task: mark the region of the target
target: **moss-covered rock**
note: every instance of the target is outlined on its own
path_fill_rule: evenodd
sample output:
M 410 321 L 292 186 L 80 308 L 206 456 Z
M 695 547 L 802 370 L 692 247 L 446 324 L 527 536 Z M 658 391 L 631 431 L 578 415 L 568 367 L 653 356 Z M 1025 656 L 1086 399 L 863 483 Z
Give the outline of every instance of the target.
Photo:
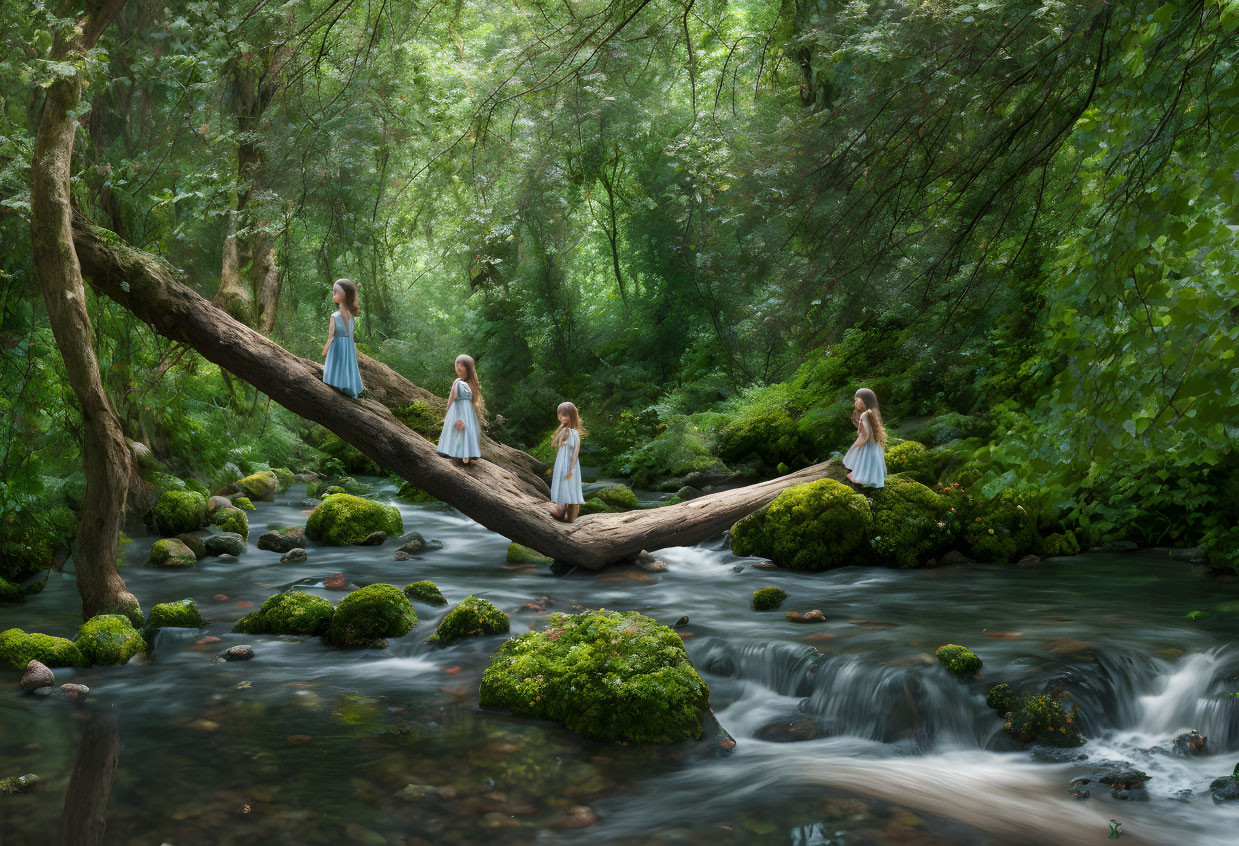
M 1078 708 L 1066 701 L 1066 694 L 1060 691 L 1053 690 L 1034 695 L 1015 697 L 1009 703 L 1009 712 L 1005 714 L 1004 727 L 1015 741 L 1018 748 L 1023 748 L 1034 742 L 1055 747 L 1077 747 L 1087 742 L 1078 725 Z
M 388 584 L 376 584 L 362 588 L 347 595 L 337 607 L 330 626 L 324 636 L 325 642 L 338 647 L 363 646 L 391 637 L 400 637 L 409 633 L 417 622 L 417 616 L 410 601 L 399 588 Z
M 935 482 L 933 454 L 922 444 L 915 441 L 901 441 L 895 442 L 893 441 L 885 448 L 885 462 L 889 474 L 901 474 L 929 486 Z
M 469 637 L 509 633 L 510 628 L 509 617 L 488 601 L 471 594 L 446 615 L 429 640 L 441 646 L 445 646 Z
M 160 496 L 154 510 L 156 527 L 160 534 L 167 536 L 173 536 L 198 529 L 203 525 L 206 518 L 206 499 L 196 492 L 185 490 L 166 490 Z
M 1049 557 L 1076 556 L 1082 550 L 1074 532 L 1068 531 L 1062 533 L 1053 533 L 1045 537 L 1042 541 L 1042 554 Z
M 527 633 L 502 644 L 483 675 L 479 692 L 481 706 L 507 709 L 517 714 L 553 720 L 580 734 L 595 738 L 643 743 L 673 743 L 702 737 L 702 713 L 709 705 L 709 690 L 688 659 L 683 643 L 673 630 L 635 612 L 621 613 L 604 609 L 572 615 L 552 614 L 547 631 Z
M 348 494 L 334 494 L 327 497 L 309 516 L 306 527 L 306 533 L 310 539 L 333 545 L 359 545 L 374 532 L 381 531 L 390 536 L 400 536 L 404 531 L 402 518 L 398 509 L 394 506 L 378 503 Z
M 404 592 L 411 600 L 419 601 L 433 605 L 444 605 L 448 602 L 438 587 L 433 581 L 423 580 L 405 585 Z
M 198 560 L 203 559 L 207 554 L 204 542 L 203 537 L 195 533 L 183 533 L 176 536 L 176 539 L 190 549 Z
M 593 492 L 591 496 L 599 499 L 612 509 L 616 511 L 628 511 L 638 507 L 639 501 L 635 493 L 625 485 L 613 485 Z
M 868 500 L 845 484 L 828 479 L 787 488 L 765 507 L 735 524 L 731 529 L 732 551 L 738 555 L 757 555 L 769 558 L 780 566 L 800 570 L 825 570 L 851 563 L 872 532 L 873 516 Z
M 273 471 L 261 471 L 237 480 L 236 484 L 251 500 L 266 501 L 273 501 L 276 493 L 280 490 L 280 481 Z
M 777 609 L 786 598 L 787 596 L 786 592 L 776 587 L 765 587 L 754 592 L 752 598 L 752 606 L 754 610 L 761 611 Z
M 154 631 L 161 628 L 202 628 L 205 623 L 193 599 L 186 598 L 178 601 L 156 604 L 151 608 L 143 628 L 143 633 L 149 638 Z
M 511 542 L 507 550 L 506 557 L 506 562 L 519 564 L 528 563 L 550 563 L 552 559 L 530 548 L 524 546 L 515 542 Z
M 193 567 L 197 563 L 197 558 L 193 551 L 180 540 L 173 538 L 168 538 L 157 541 L 152 548 L 148 563 L 153 566 L 164 568 L 173 569 Z
M 800 428 L 788 409 L 775 401 L 767 404 L 753 404 L 717 430 L 716 437 L 719 454 L 725 461 L 738 462 L 757 457 L 765 468 L 774 469 L 780 463 L 798 467 L 806 464 L 806 456 L 813 452 L 813 443 Z
M 968 547 L 968 554 L 976 560 L 995 563 L 1007 563 L 1017 560 L 1032 550 L 1036 542 L 1036 535 L 1031 517 L 1012 492 L 1004 492 L 992 500 L 978 503 L 970 521 L 965 523 L 964 538 Z
M 304 549 L 308 543 L 307 535 L 303 528 L 295 527 L 283 530 L 271 530 L 260 535 L 257 544 L 258 549 L 282 553 L 286 553 L 293 549 L 299 548 Z
M 1000 683 L 990 688 L 987 694 L 986 702 L 987 706 L 1002 714 L 1008 713 L 1015 698 L 1015 694 L 1007 683 Z
M 289 469 L 281 467 L 272 468 L 271 472 L 275 475 L 278 481 L 278 492 L 284 492 L 296 482 L 296 476 Z
M 607 513 L 611 513 L 615 510 L 598 497 L 591 497 L 583 504 L 580 507 L 578 516 L 587 516 L 591 514 Z
M 227 555 L 239 556 L 245 552 L 247 548 L 245 540 L 238 534 L 234 532 L 222 532 L 204 537 L 204 546 L 208 555 L 216 556 Z
M 347 494 L 348 490 L 342 486 L 338 485 L 332 485 L 325 489 L 320 496 L 322 498 L 337 494 Z
M 17 601 L 22 599 L 25 593 L 22 587 L 5 579 L 0 576 L 0 601 Z
M 95 665 L 115 665 L 127 663 L 133 656 L 147 651 L 147 643 L 126 617 L 115 614 L 106 614 L 94 617 L 83 623 L 74 639 L 76 645 L 86 660 Z
M 977 655 L 965 647 L 954 644 L 946 644 L 936 649 L 936 655 L 939 663 L 951 672 L 960 675 L 973 675 L 981 670 L 983 663 Z
M 904 568 L 914 567 L 928 558 L 936 557 L 953 546 L 959 535 L 961 523 L 947 499 L 920 483 L 901 474 L 887 477 L 885 486 L 870 493 L 873 513 L 873 536 L 870 542 L 871 560 L 878 565 Z
M 300 636 L 318 636 L 327 633 L 335 610 L 329 601 L 322 597 L 295 590 L 270 596 L 258 610 L 244 617 L 234 625 L 233 632 L 249 634 L 276 634 Z
M 249 528 L 248 518 L 244 511 L 234 506 L 227 506 L 216 509 L 210 516 L 210 522 L 225 532 L 230 532 L 240 535 L 242 539 L 248 540 Z
M 80 668 L 88 666 L 88 661 L 76 645 L 68 639 L 39 633 L 27 633 L 15 627 L 0 633 L 0 664 L 16 670 L 24 670 L 29 661 L 36 660 L 51 668 L 68 667 Z
M 255 511 L 256 509 L 252 502 L 248 497 L 242 496 L 235 496 L 231 501 L 234 506 L 245 511 Z

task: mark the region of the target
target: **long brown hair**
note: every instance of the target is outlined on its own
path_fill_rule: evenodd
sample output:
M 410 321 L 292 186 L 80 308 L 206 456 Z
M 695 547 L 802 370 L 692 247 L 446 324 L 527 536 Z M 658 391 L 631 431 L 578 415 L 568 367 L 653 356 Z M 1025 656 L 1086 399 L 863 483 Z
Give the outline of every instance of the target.
M 875 441 L 883 446 L 887 444 L 887 438 L 882 421 L 882 417 L 876 395 L 870 388 L 860 388 L 855 396 L 860 398 L 866 409 L 862 412 L 853 410 L 852 419 L 855 425 L 860 428 L 862 416 L 868 414 L 870 421 L 871 435 Z
M 358 300 L 358 294 L 356 284 L 351 280 L 346 278 L 342 278 L 335 281 L 333 287 L 338 287 L 344 292 L 344 302 L 340 304 L 342 308 L 348 312 L 350 320 L 359 315 L 360 311 Z
M 569 418 L 567 425 L 561 422 L 552 437 L 552 445 L 557 448 L 562 445 L 567 436 L 568 429 L 576 429 L 582 438 L 588 434 L 587 430 L 583 427 L 578 410 L 574 403 L 565 401 L 557 407 L 557 415 L 565 415 Z
M 472 403 L 480 421 L 485 418 L 485 404 L 478 379 L 476 364 L 472 357 L 466 354 L 461 354 L 456 358 L 455 363 L 464 365 L 466 372 L 464 380 L 470 388 L 472 396 Z

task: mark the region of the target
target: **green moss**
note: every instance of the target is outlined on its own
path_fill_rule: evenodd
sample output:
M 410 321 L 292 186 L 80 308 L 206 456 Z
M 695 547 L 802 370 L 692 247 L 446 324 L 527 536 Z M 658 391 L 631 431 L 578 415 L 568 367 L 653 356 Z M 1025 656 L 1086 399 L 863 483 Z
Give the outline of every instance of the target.
M 236 507 L 246 511 L 254 511 L 256 509 L 252 502 L 249 498 L 243 496 L 239 496 L 232 499 L 232 503 Z
M 780 566 L 800 570 L 824 570 L 851 563 L 872 532 L 873 516 L 867 498 L 839 482 L 827 479 L 785 489 L 770 504 L 732 526 L 731 535 L 733 552 L 738 555 L 758 555 L 772 559 Z
M 301 636 L 318 636 L 326 633 L 333 617 L 335 610 L 329 601 L 322 597 L 295 590 L 270 596 L 258 610 L 243 618 L 234 625 L 233 632 L 249 634 L 277 634 Z
M 590 495 L 599 499 L 613 510 L 620 511 L 628 511 L 638 507 L 639 501 L 635 493 L 628 487 L 624 485 L 613 485 L 594 492 Z
M 1 577 L 0 578 L 0 601 L 16 601 L 22 599 L 24 595 L 24 591 L 21 586 L 13 583 Z
M 404 482 L 401 486 L 397 494 L 398 497 L 408 502 L 419 504 L 427 504 L 439 502 L 439 500 L 416 486 L 409 482 Z
M 217 509 L 211 516 L 210 520 L 212 525 L 219 527 L 223 532 L 230 532 L 240 535 L 242 539 L 248 540 L 249 528 L 248 518 L 244 511 L 234 506 L 224 506 Z
M 948 500 L 918 482 L 901 475 L 887 477 L 885 487 L 870 492 L 873 514 L 873 537 L 870 541 L 871 559 L 876 564 L 903 568 L 914 567 L 924 560 L 939 555 L 955 544 L 961 528 L 961 522 L 952 512 Z
M 992 500 L 976 504 L 976 510 L 964 528 L 964 537 L 972 557 L 982 561 L 997 563 L 1008 563 L 1016 560 L 1031 551 L 1036 541 L 1036 536 L 1031 517 L 1012 492 L 1004 492 Z
M 814 451 L 813 439 L 800 428 L 797 421 L 792 415 L 793 408 L 788 404 L 785 387 L 781 385 L 758 389 L 745 397 L 735 411 L 735 416 L 716 431 L 718 454 L 727 461 L 740 462 L 758 458 L 765 469 L 774 470 L 781 463 L 793 467 L 805 466 Z
M 443 412 L 434 410 L 424 403 L 420 402 L 415 402 L 403 407 L 393 409 L 394 416 L 408 427 L 430 440 L 436 440 L 441 431 L 443 420 Z
M 198 560 L 194 552 L 183 542 L 174 538 L 167 538 L 158 541 L 153 545 L 148 562 L 153 566 L 172 569 L 193 567 Z
M 195 601 L 187 598 L 178 601 L 156 604 L 151 608 L 144 625 L 144 632 L 149 637 L 154 630 L 162 628 L 200 628 L 204 626 L 205 622 L 198 610 Z
M 375 641 L 408 634 L 417 622 L 417 616 L 410 601 L 399 588 L 388 584 L 376 584 L 362 588 L 347 595 L 340 603 L 324 638 L 328 644 L 342 647 L 367 645 Z
M 251 500 L 268 501 L 273 501 L 276 493 L 280 490 L 280 481 L 273 471 L 261 471 L 239 479 L 236 483 L 246 494 Z
M 279 467 L 272 468 L 271 472 L 275 475 L 278 481 L 278 492 L 284 492 L 296 482 L 296 475 L 286 468 Z
M 448 645 L 469 637 L 509 633 L 510 628 L 509 618 L 491 603 L 474 595 L 470 595 L 445 616 L 429 640 L 442 646 Z
M 36 660 L 51 668 L 68 667 L 80 668 L 88 666 L 89 662 L 74 643 L 68 639 L 39 633 L 27 633 L 15 627 L 0 633 L 0 665 L 6 665 L 16 670 L 24 670 L 29 661 Z
M 981 670 L 983 663 L 977 655 L 965 647 L 954 644 L 947 644 L 937 648 L 936 655 L 939 663 L 951 672 L 960 675 L 973 675 Z
M 654 439 L 642 442 L 626 452 L 613 462 L 615 471 L 630 478 L 632 483 L 638 487 L 649 488 L 667 479 L 678 478 L 694 472 L 715 470 L 726 472 L 726 466 L 712 454 L 707 443 L 707 434 L 689 417 L 678 415 L 670 419 Z
M 590 497 L 585 503 L 580 506 L 579 516 L 586 516 L 591 514 L 606 513 L 612 513 L 614 510 L 598 497 Z
M 1086 741 L 1080 730 L 1077 719 L 1078 709 L 1065 702 L 1066 694 L 1059 691 L 1050 691 L 1036 695 L 1018 697 L 1010 703 L 1010 711 L 1006 716 L 1004 727 L 1016 742 L 1017 747 L 1022 748 L 1034 742 L 1055 747 L 1074 747 L 1083 745 Z
M 156 527 L 161 535 L 171 536 L 195 530 L 202 526 L 206 518 L 206 499 L 197 493 L 185 490 L 167 490 L 162 493 L 154 510 Z
M 1015 696 L 1010 686 L 1004 682 L 991 687 L 987 694 L 986 705 L 1001 714 L 1006 714 L 1011 710 L 1011 706 L 1015 699 Z
M 106 614 L 90 618 L 80 627 L 74 641 L 88 662 L 97 665 L 115 665 L 127 663 L 133 656 L 147 651 L 147 643 L 126 617 L 115 614 Z
M 933 456 L 925 446 L 914 441 L 897 441 L 892 440 L 885 450 L 885 461 L 889 474 L 903 474 L 924 484 L 932 484 L 935 480 Z
M 507 550 L 506 557 L 506 562 L 519 564 L 526 563 L 550 563 L 552 559 L 530 548 L 524 546 L 515 542 L 511 542 Z
M 1073 532 L 1067 531 L 1062 533 L 1053 533 L 1045 537 L 1042 541 L 1042 553 L 1048 557 L 1058 557 L 1078 555 L 1081 550 L 1079 542 Z
M 332 495 L 339 494 L 346 494 L 349 492 L 344 487 L 337 485 L 332 485 L 325 489 L 319 498 L 325 498 Z
M 348 494 L 334 494 L 327 497 L 309 516 L 306 527 L 307 534 L 310 539 L 333 545 L 349 545 L 360 544 L 367 536 L 376 531 L 382 531 L 393 538 L 403 534 L 403 523 L 399 510 L 394 506 L 382 504 Z
M 411 599 L 434 605 L 444 605 L 448 602 L 438 587 L 433 581 L 423 580 L 406 585 L 403 592 Z
M 379 476 L 384 474 L 384 469 L 351 444 L 345 441 L 334 433 L 329 433 L 319 448 L 325 453 L 338 461 L 345 471 L 352 474 Z M 440 416 L 440 426 L 443 421 Z
M 635 612 L 621 613 L 604 609 L 572 615 L 552 614 L 547 631 L 527 633 L 503 644 L 484 673 L 479 692 L 481 706 L 503 708 L 522 715 L 553 720 L 580 734 L 595 738 L 643 743 L 673 743 L 702 737 L 701 713 L 709 706 L 709 689 L 691 665 L 681 639 L 669 628 Z
M 752 598 L 752 606 L 754 610 L 761 611 L 777 609 L 786 598 L 787 596 L 786 592 L 776 587 L 765 587 L 754 592 Z

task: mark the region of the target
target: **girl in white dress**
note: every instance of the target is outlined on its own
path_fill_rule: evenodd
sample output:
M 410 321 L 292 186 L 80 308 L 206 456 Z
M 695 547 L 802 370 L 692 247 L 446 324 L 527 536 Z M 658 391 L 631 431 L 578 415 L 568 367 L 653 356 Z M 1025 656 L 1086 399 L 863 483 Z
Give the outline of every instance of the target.
M 485 408 L 478 380 L 475 362 L 470 356 L 462 354 L 455 360 L 455 370 L 457 375 L 448 398 L 448 407 L 437 449 L 439 454 L 459 460 L 463 464 L 467 464 L 473 459 L 480 458 L 480 421 L 484 418 Z
M 572 402 L 565 402 L 558 405 L 557 414 L 560 425 L 552 437 L 552 443 L 557 449 L 551 484 L 551 513 L 556 518 L 570 523 L 576 519 L 584 502 L 579 461 L 579 454 L 582 437 L 588 432 L 581 426 L 578 408 Z
M 851 471 L 847 476 L 848 480 L 859 485 L 876 488 L 884 487 L 886 468 L 884 457 L 884 447 L 887 440 L 876 396 L 869 388 L 861 388 L 855 394 L 852 420 L 857 427 L 858 437 L 844 457 L 842 464 Z

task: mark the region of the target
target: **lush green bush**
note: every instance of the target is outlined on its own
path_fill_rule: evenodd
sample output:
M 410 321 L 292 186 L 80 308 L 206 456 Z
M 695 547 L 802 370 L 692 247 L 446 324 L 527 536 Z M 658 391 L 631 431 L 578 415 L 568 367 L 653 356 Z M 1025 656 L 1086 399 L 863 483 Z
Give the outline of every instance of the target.
M 901 475 L 887 476 L 885 487 L 873 491 L 870 497 L 873 517 L 873 536 L 870 540 L 871 560 L 881 565 L 904 568 L 914 567 L 930 558 L 936 558 L 954 545 L 961 530 L 961 522 L 951 510 L 950 501 L 916 481 Z
M 975 503 L 975 509 L 965 521 L 964 536 L 970 555 L 978 560 L 996 563 L 1010 563 L 1032 551 L 1037 541 L 1033 517 L 1017 495 L 1005 490 L 992 500 L 980 500 Z

